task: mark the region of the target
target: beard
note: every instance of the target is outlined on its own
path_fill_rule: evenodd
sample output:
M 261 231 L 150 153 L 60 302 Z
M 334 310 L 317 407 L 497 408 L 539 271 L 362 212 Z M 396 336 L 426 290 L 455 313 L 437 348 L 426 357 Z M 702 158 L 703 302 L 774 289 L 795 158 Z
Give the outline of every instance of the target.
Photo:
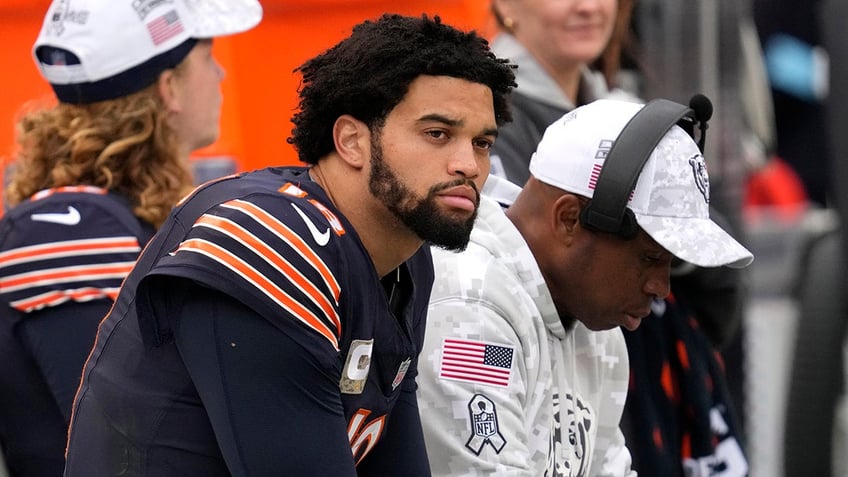
M 459 252 L 466 248 L 477 214 L 476 208 L 479 204 L 479 192 L 474 182 L 468 179 L 458 179 L 454 181 L 433 186 L 424 198 L 419 198 L 402 182 L 391 168 L 383 160 L 382 146 L 378 142 L 379 138 L 372 138 L 369 184 L 370 192 L 388 208 L 401 222 L 421 239 L 446 250 Z M 436 201 L 438 192 L 446 189 L 465 185 L 472 187 L 476 193 L 475 210 L 470 217 L 453 217 L 449 214 L 441 211 Z

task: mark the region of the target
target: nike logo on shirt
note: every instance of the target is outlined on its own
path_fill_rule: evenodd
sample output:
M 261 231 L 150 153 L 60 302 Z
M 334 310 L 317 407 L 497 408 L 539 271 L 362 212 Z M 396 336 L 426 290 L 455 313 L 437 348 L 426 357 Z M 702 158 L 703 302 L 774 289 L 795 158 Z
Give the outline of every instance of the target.
M 325 246 L 329 242 L 330 234 L 330 230 L 328 227 L 322 234 L 308 216 L 299 208 L 295 204 L 291 204 L 292 206 L 304 221 L 311 234 L 313 238 L 319 246 Z
M 40 213 L 32 214 L 30 218 L 34 221 L 46 222 L 72 226 L 79 224 L 81 217 L 79 212 L 74 206 L 68 206 L 68 210 L 67 213 Z

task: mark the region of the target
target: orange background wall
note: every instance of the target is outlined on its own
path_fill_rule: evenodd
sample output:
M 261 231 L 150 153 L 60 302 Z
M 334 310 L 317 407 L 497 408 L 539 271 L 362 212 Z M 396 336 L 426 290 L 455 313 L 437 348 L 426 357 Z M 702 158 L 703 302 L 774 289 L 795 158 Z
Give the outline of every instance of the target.
M 216 40 L 215 53 L 228 75 L 223 83 L 224 101 L 222 136 L 217 143 L 199 152 L 198 157 L 225 155 L 235 159 L 241 171 L 270 165 L 298 163 L 296 153 L 286 141 L 291 129 L 290 118 L 297 104 L 296 95 L 299 79 L 292 71 L 307 59 L 321 52 L 349 34 L 353 25 L 387 12 L 411 15 L 438 14 L 445 22 L 463 29 L 477 29 L 485 32 L 488 24 L 488 0 L 260 0 L 265 10 L 264 18 L 259 26 L 245 33 Z M 33 100 L 52 100 L 52 91 L 39 74 L 30 56 L 30 50 L 38 32 L 50 0 L 1 0 L 0 5 L 0 61 L 4 72 L 0 77 L 0 155 L 9 160 L 14 150 L 14 121 L 19 110 L 27 102 Z

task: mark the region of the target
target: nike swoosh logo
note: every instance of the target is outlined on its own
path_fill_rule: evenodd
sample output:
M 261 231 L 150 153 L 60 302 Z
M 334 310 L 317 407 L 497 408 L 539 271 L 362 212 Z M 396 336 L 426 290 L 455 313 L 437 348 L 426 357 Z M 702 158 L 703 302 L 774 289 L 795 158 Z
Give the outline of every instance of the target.
M 304 221 L 306 224 L 313 238 L 319 246 L 325 246 L 329 242 L 330 234 L 330 230 L 328 227 L 322 234 L 318 229 L 312 221 L 302 210 L 292 203 L 291 205 Z
M 32 214 L 30 218 L 34 221 L 47 222 L 71 226 L 79 224 L 81 219 L 81 216 L 78 210 L 72 206 L 68 206 L 68 213 L 42 213 Z

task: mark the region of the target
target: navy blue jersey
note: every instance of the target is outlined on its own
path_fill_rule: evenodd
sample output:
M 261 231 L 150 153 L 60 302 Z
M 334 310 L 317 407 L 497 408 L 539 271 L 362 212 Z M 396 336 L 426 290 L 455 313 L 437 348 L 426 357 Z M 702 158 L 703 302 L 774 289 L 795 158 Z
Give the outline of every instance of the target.
M 98 324 L 109 310 L 121 283 L 131 269 L 144 243 L 153 235 L 153 229 L 134 216 L 126 200 L 101 188 L 86 186 L 71 186 L 42 191 L 8 211 L 0 222 L 0 363 L 0 440 L 13 475 L 57 476 L 63 467 L 65 438 L 72 403 L 84 362 L 93 344 Z
M 71 301 L 83 302 L 106 298 L 112 300 L 117 296 L 119 286 L 131 268 L 144 243 L 153 233 L 153 228 L 140 222 L 131 212 L 128 205 L 123 199 L 100 188 L 85 186 L 76 186 L 45 190 L 10 210 L 0 223 L 0 299 L 14 309 L 25 314 Z
M 207 183 L 176 209 L 147 248 L 123 286 L 115 306 L 101 326 L 76 399 L 65 472 L 67 476 L 128 475 L 429 475 L 415 396 L 415 379 L 433 273 L 429 253 L 425 246 L 382 282 L 355 231 L 303 168 L 271 168 Z

